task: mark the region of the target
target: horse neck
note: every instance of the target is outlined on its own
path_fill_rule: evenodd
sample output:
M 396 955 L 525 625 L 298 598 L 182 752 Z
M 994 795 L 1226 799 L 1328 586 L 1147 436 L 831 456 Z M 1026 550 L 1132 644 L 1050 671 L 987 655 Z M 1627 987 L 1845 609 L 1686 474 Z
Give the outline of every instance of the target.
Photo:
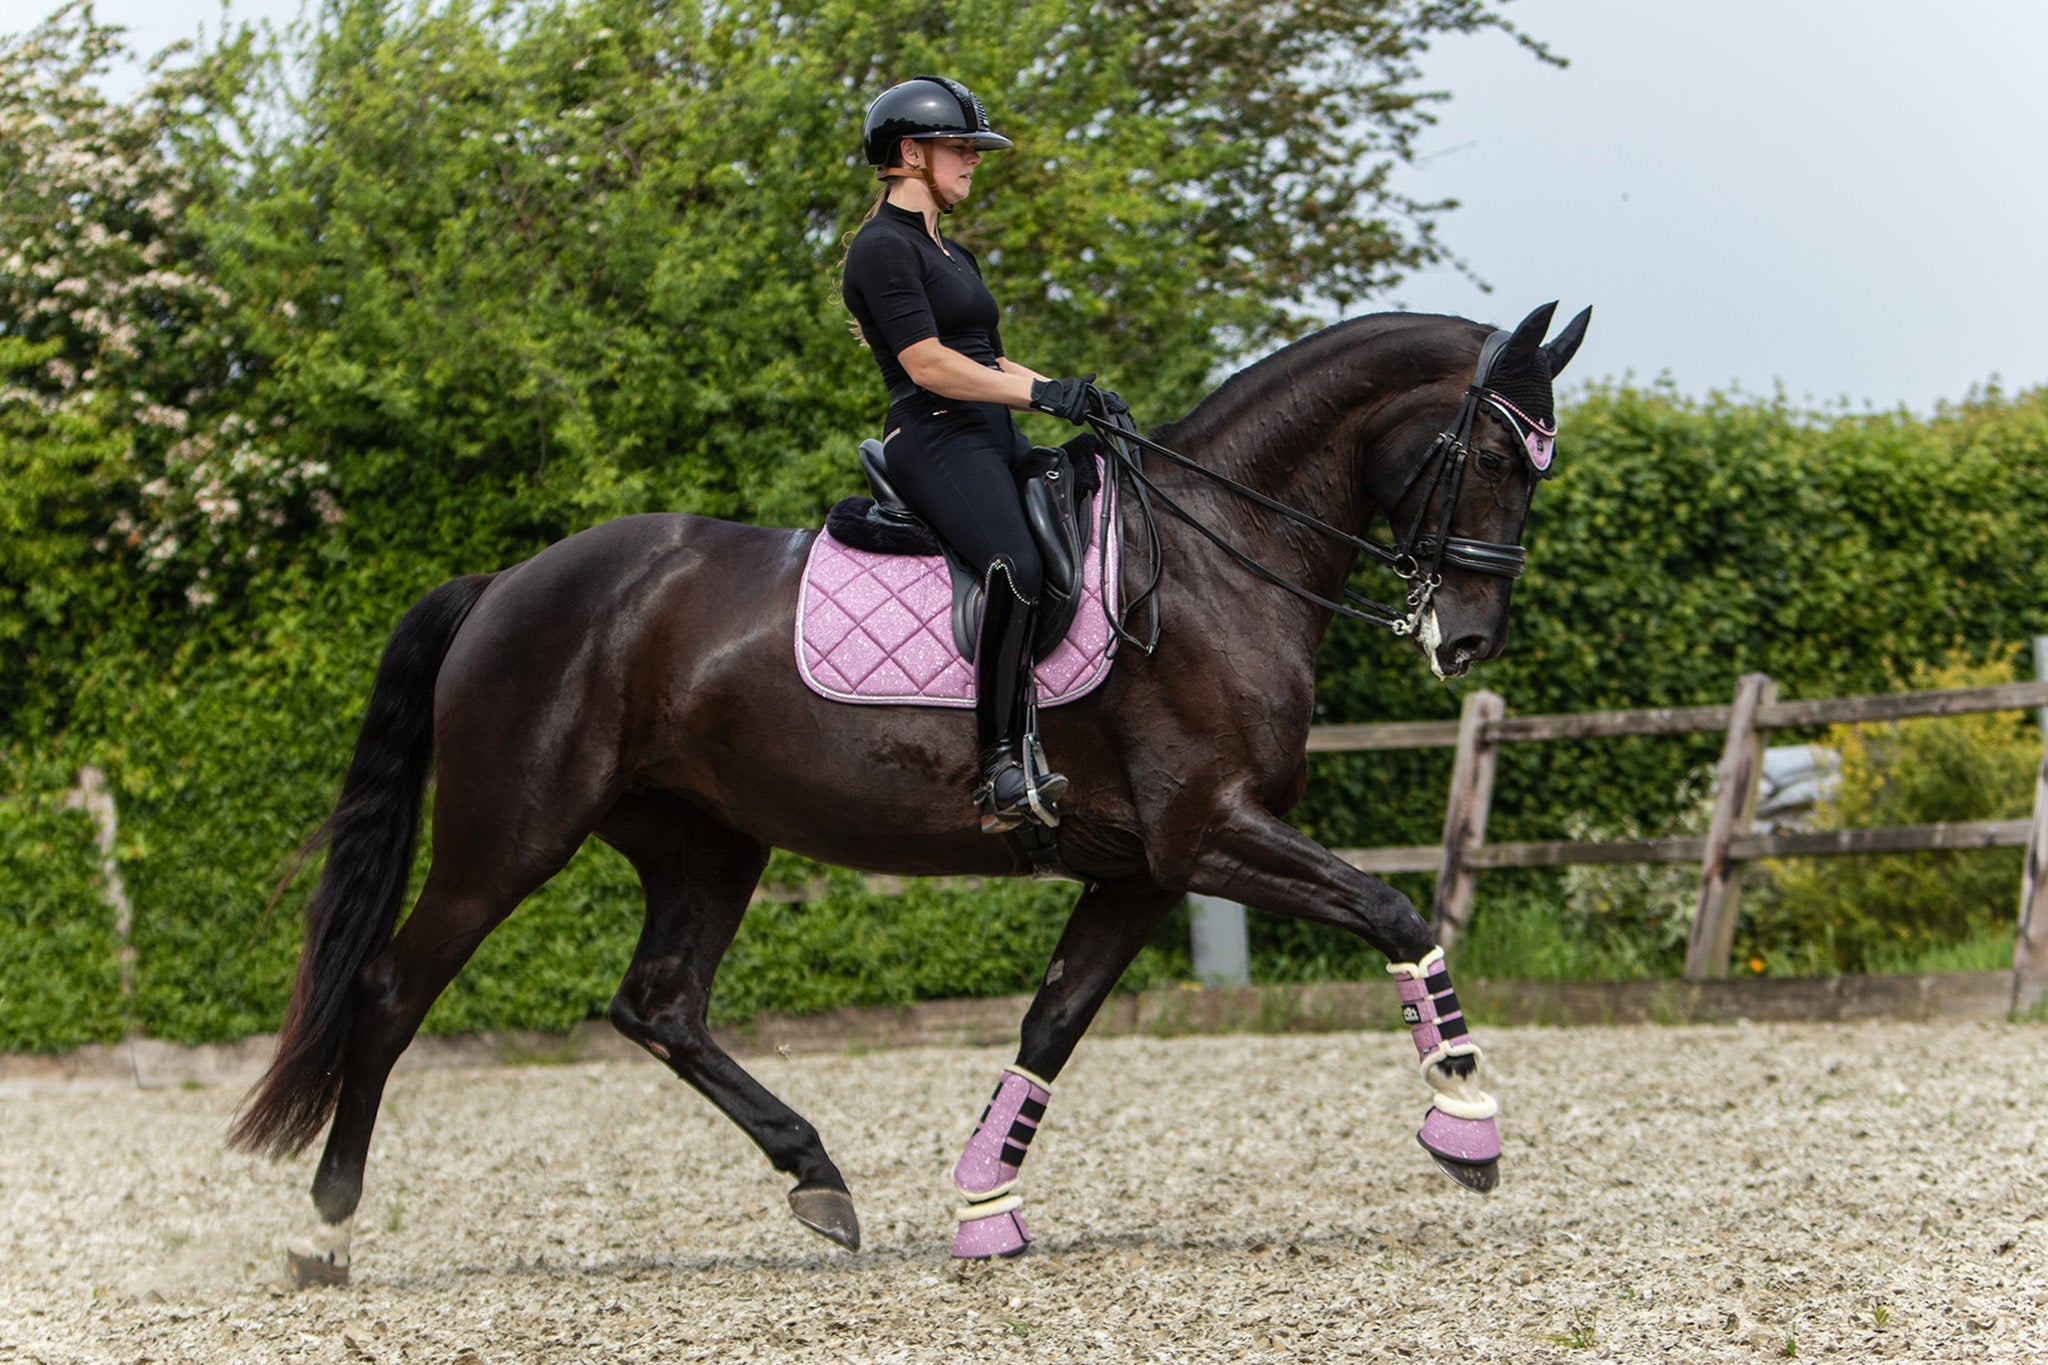
M 1473 324 L 1396 313 L 1345 323 L 1283 350 L 1228 382 L 1185 418 L 1161 430 L 1158 439 L 1198 463 L 1352 535 L 1366 535 L 1377 512 L 1370 486 L 1400 485 L 1396 463 L 1422 459 L 1427 445 L 1409 451 L 1392 438 L 1420 397 L 1440 397 L 1435 390 L 1463 383 L 1476 349 Z M 1226 540 L 1291 583 L 1333 600 L 1340 594 L 1358 552 L 1338 539 L 1293 524 L 1189 473 L 1165 479 L 1174 496 Z M 1161 522 L 1173 552 L 1208 548 L 1196 533 L 1168 517 Z M 1316 639 L 1329 622 L 1328 611 L 1298 602 Z M 1241 578 L 1245 572 L 1232 564 L 1220 572 Z

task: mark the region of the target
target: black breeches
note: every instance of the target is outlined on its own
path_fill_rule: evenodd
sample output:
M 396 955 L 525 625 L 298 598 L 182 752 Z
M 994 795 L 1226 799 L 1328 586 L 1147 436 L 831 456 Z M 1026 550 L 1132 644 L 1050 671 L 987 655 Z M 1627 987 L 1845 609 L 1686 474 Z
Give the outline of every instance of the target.
M 891 408 L 886 446 L 890 477 L 918 515 L 965 561 L 985 574 L 997 561 L 1007 564 L 1019 596 L 1036 602 L 1042 586 L 1042 563 L 1024 516 L 1016 478 L 1031 449 L 1005 408 L 998 404 L 961 402 L 922 395 Z

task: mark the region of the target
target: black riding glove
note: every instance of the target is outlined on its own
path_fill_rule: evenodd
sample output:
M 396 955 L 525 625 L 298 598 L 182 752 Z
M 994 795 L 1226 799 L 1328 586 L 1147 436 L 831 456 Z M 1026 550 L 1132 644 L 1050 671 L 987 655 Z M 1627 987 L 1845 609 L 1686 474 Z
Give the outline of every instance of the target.
M 1040 411 L 1063 418 L 1077 425 L 1085 425 L 1089 414 L 1102 415 L 1102 391 L 1095 387 L 1091 376 L 1033 381 L 1030 393 L 1031 406 Z

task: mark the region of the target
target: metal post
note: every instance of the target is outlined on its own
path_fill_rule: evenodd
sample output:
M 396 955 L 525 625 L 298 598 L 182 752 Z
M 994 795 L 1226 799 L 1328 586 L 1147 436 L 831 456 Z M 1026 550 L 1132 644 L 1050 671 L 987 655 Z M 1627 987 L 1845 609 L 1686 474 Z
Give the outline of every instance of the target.
M 2033 639 L 2033 647 L 2036 675 L 2038 681 L 2048 682 L 2048 635 L 2036 635 Z M 2048 706 L 2042 706 L 2037 713 L 2038 723 L 2045 737 L 2048 737 Z
M 1188 898 L 1190 908 L 1192 953 L 1195 975 L 1206 987 L 1233 987 L 1249 985 L 1246 909 L 1242 904 L 1215 897 L 1191 894 Z

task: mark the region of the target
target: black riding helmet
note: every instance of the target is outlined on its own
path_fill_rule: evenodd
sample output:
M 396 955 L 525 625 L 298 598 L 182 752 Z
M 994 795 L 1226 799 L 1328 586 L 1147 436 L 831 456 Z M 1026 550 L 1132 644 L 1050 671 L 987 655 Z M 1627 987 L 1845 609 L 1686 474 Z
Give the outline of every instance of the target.
M 991 130 L 982 104 L 966 86 L 944 77 L 920 76 L 888 88 L 871 103 L 866 114 L 862 133 L 867 163 L 881 168 L 892 163 L 901 139 L 967 138 L 979 150 L 1000 150 L 1012 147 L 1011 140 Z

